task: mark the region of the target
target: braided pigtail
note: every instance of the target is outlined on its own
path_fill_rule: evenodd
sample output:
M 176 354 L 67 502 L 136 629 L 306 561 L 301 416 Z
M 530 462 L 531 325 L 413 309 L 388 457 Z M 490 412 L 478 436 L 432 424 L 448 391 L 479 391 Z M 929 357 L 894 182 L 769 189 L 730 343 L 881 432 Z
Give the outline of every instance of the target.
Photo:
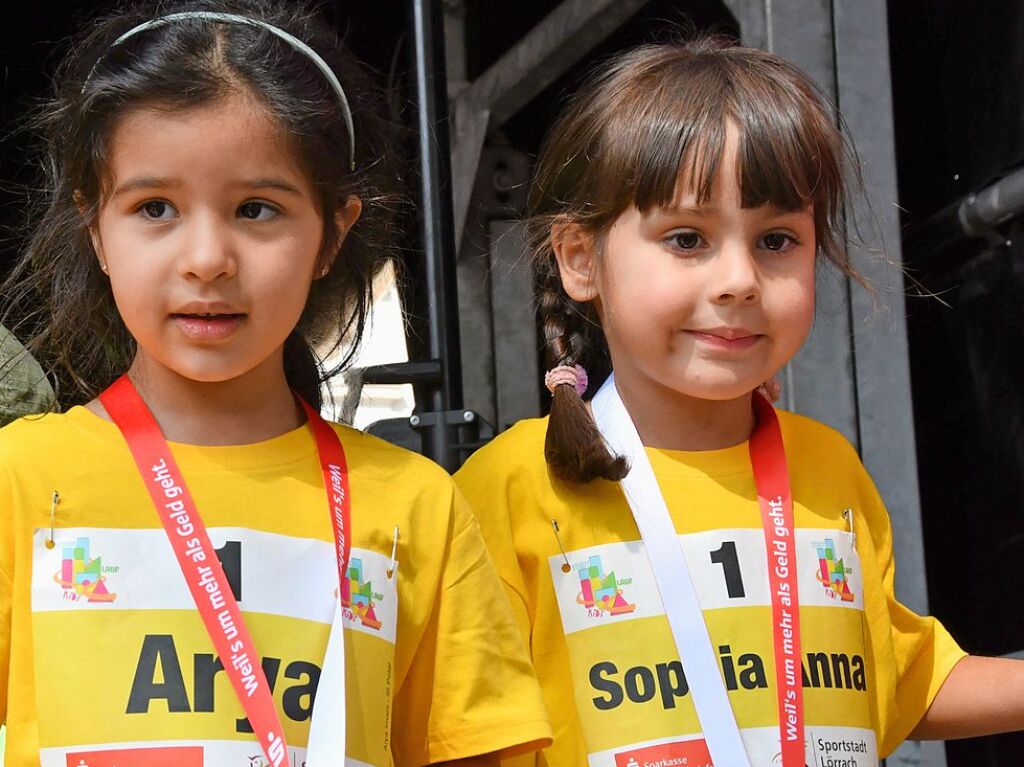
M 561 479 L 579 483 L 586 483 L 599 478 L 620 481 L 628 471 L 627 460 L 611 452 L 599 431 L 591 413 L 582 398 L 582 393 L 572 381 L 559 381 L 552 387 L 552 401 L 545 443 L 545 458 L 552 472 Z M 548 366 L 552 369 L 561 366 L 575 366 L 581 362 L 584 349 L 588 348 L 587 339 L 597 327 L 590 315 L 590 307 L 577 304 L 564 292 L 554 254 L 550 253 L 537 267 L 538 285 L 537 294 L 540 317 L 545 338 Z

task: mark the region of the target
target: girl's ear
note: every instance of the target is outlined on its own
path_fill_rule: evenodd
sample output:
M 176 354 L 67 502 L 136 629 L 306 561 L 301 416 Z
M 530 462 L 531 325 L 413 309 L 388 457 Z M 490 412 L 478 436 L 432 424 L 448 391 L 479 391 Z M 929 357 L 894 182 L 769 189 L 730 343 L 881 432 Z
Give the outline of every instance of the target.
M 552 224 L 550 232 L 551 246 L 557 262 L 564 291 L 572 300 L 583 303 L 594 300 L 599 294 L 596 278 L 596 244 L 593 236 L 587 232 L 578 224 L 561 220 Z
M 108 274 L 108 268 L 102 250 L 102 246 L 97 226 L 89 226 L 88 230 L 93 249 L 99 263 L 100 267 L 104 274 Z M 87 206 L 85 200 L 84 196 L 81 191 L 75 190 L 73 194 L 74 201 L 80 215 L 85 216 Z
M 101 240 L 98 231 L 95 227 L 89 227 L 89 234 L 95 254 L 99 263 L 101 270 L 104 274 L 109 274 L 107 264 L 103 253 Z
M 357 195 L 350 195 L 343 205 L 339 206 L 335 214 L 335 223 L 338 233 L 338 239 L 335 247 L 331 253 L 325 255 L 325 262 L 321 263 L 315 277 L 319 279 L 326 276 L 330 270 L 341 249 L 343 243 L 348 233 L 358 220 L 362 211 L 362 201 Z

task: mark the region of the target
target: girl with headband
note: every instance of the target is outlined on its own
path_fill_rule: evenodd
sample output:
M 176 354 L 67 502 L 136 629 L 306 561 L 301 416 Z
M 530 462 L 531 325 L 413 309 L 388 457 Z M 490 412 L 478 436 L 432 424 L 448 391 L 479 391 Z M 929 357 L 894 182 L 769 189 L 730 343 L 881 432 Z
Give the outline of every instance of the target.
M 553 127 L 537 164 L 529 222 L 553 397 L 550 418 L 521 422 L 472 457 L 455 478 L 475 508 L 529 643 L 556 736 L 539 761 L 557 767 L 663 765 L 734 767 L 874 767 L 904 739 L 965 737 L 1024 727 L 1024 663 L 966 656 L 936 619 L 915 615 L 895 599 L 891 525 L 882 502 L 853 447 L 821 423 L 772 408 L 779 389 L 771 378 L 796 354 L 812 326 L 816 271 L 828 265 L 857 278 L 842 246 L 846 157 L 831 109 L 802 72 L 770 53 L 701 41 L 686 45 L 646 46 L 624 53 L 595 73 Z M 614 372 L 589 403 L 581 398 L 589 385 L 581 367 L 607 356 Z
M 4 289 L 4 316 L 55 381 L 64 411 L 15 422 L 0 432 L 0 719 L 8 728 L 6 765 L 205 765 L 412 766 L 460 761 L 478 765 L 548 743 L 549 730 L 537 685 L 507 600 L 474 521 L 448 476 L 428 460 L 319 417 L 320 383 L 328 373 L 317 364 L 340 343 L 357 344 L 365 325 L 374 277 L 388 256 L 389 149 L 376 95 L 323 18 L 299 2 L 206 1 L 142 4 L 91 25 L 60 69 L 55 95 L 40 113 L 47 186 L 26 251 Z

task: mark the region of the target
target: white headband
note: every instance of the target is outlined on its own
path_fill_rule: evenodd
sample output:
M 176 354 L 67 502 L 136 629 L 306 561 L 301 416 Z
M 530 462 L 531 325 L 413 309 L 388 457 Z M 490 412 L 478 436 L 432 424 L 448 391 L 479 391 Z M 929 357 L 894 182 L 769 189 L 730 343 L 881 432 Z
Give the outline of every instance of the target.
M 285 42 L 311 60 L 326 78 L 338 97 L 343 109 L 345 122 L 349 137 L 349 152 L 350 168 L 355 171 L 355 152 L 353 119 L 346 95 L 337 77 L 325 61 L 308 45 L 284 30 L 261 20 L 235 14 L 203 11 L 173 13 L 144 22 L 132 28 L 115 39 L 110 47 L 116 47 L 139 32 L 165 25 L 175 21 L 197 19 L 249 25 L 269 32 Z M 102 56 L 93 66 L 85 80 L 83 91 L 100 63 Z

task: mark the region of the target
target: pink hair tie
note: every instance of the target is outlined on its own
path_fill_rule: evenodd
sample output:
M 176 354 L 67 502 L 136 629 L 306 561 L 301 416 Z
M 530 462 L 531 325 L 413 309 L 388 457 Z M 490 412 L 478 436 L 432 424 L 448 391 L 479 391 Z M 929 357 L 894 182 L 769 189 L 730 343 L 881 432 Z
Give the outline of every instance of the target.
M 571 385 L 581 398 L 588 386 L 588 378 L 586 370 L 580 365 L 569 366 L 565 365 L 560 365 L 546 372 L 544 379 L 546 387 L 553 395 L 557 386 L 562 385 Z

